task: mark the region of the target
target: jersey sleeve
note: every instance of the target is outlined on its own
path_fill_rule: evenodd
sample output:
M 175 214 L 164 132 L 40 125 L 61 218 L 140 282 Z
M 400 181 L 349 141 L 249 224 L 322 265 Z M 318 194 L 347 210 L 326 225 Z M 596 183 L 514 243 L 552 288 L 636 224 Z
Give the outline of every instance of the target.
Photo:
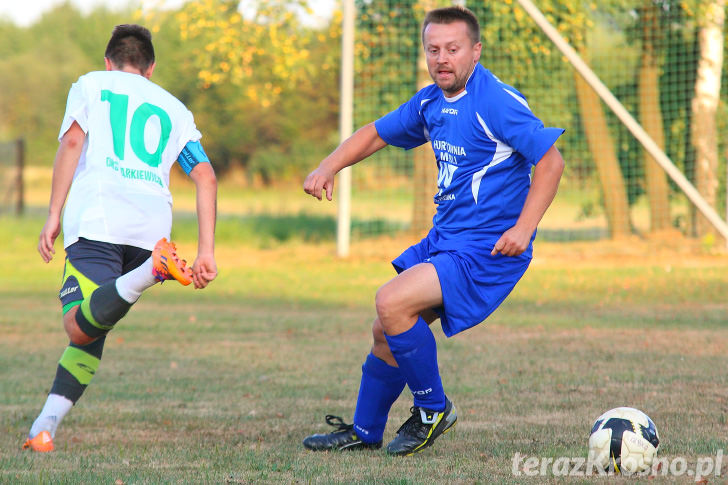
M 530 164 L 536 165 L 548 150 L 565 131 L 561 128 L 545 127 L 542 121 L 533 114 L 526 101 L 521 94 L 502 86 L 497 101 L 488 103 L 491 107 L 489 120 L 495 136 L 523 155 Z
M 179 130 L 178 147 L 179 152 L 177 157 L 177 161 L 186 174 L 188 175 L 197 164 L 206 162 L 209 163 L 209 159 L 206 154 L 200 142 L 202 135 L 195 125 L 193 114 L 188 109 L 184 108 L 180 115 L 181 125 Z
M 200 131 L 196 127 L 193 115 L 189 110 L 186 110 L 185 117 L 185 123 L 183 131 L 182 138 L 184 142 L 197 141 L 201 139 L 202 135 Z
M 88 134 L 88 110 L 89 100 L 85 93 L 85 85 L 84 78 L 80 77 L 71 87 L 68 95 L 66 109 L 59 134 L 58 139 L 60 141 L 71 126 L 74 121 L 78 123 L 82 130 Z
M 406 149 L 410 149 L 421 145 L 428 142 L 427 132 L 424 121 L 419 109 L 420 105 L 419 96 L 415 96 L 395 110 L 375 121 L 375 127 L 380 137 L 388 144 Z

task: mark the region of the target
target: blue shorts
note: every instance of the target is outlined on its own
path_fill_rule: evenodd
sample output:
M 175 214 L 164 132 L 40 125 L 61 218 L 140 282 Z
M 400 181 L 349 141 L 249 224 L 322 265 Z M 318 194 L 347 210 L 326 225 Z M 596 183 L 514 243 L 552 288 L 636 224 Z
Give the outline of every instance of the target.
M 115 279 L 139 266 L 150 257 L 152 251 L 132 246 L 115 244 L 79 238 L 79 240 L 66 248 L 66 258 L 61 290 L 59 294 L 64 314 L 87 298 L 98 287 Z
M 434 265 L 439 278 L 443 297 L 443 306 L 434 309 L 440 317 L 442 328 L 446 336 L 450 337 L 482 322 L 499 306 L 513 289 L 525 272 L 531 261 L 531 256 L 510 257 L 501 255 L 491 256 L 492 247 L 477 241 L 467 241 L 454 245 L 450 242 L 445 245 L 440 242 L 436 231 L 433 229 L 422 241 L 410 247 L 391 263 L 399 273 L 417 264 L 426 262 Z

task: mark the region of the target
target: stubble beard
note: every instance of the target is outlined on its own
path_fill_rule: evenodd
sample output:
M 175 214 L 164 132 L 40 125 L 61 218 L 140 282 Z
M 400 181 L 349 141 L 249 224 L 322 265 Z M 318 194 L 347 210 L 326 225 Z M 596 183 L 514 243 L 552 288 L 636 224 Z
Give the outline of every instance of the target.
M 431 77 L 437 86 L 444 92 L 447 97 L 453 96 L 464 90 L 465 87 L 474 67 L 465 73 L 464 76 L 460 77 L 453 71 L 451 71 L 453 77 L 448 83 L 438 81 L 436 77 L 437 71 L 437 67 L 434 74 L 430 73 Z
M 463 79 L 455 78 L 451 82 L 447 83 L 442 83 L 435 80 L 435 82 L 442 91 L 448 96 L 452 96 L 463 90 L 466 84 L 467 78 Z

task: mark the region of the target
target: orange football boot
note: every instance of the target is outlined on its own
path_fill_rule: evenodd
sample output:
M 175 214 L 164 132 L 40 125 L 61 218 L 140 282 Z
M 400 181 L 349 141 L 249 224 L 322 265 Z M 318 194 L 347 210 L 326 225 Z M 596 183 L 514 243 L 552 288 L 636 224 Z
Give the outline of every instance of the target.
M 156 279 L 161 282 L 174 279 L 186 286 L 192 282 L 192 269 L 186 265 L 186 261 L 179 258 L 176 252 L 176 247 L 174 243 L 170 242 L 165 238 L 161 238 L 156 244 L 152 252 L 153 264 L 153 273 Z
M 30 449 L 37 452 L 49 452 L 54 451 L 54 446 L 52 438 L 48 431 L 42 431 L 37 435 L 33 438 L 28 438 L 24 444 L 22 445 L 22 449 Z

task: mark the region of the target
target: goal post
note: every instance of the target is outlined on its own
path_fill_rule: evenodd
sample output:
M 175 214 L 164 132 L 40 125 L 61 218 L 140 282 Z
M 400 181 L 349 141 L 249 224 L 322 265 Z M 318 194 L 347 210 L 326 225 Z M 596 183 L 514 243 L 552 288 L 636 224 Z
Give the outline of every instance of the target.
M 355 7 L 354 0 L 343 0 L 343 6 L 340 89 L 340 97 L 339 136 L 341 143 L 351 136 L 353 130 L 354 88 L 354 41 L 355 19 Z M 337 227 L 337 256 L 344 257 L 349 255 L 351 229 L 351 167 L 346 167 L 338 174 L 338 204 Z

